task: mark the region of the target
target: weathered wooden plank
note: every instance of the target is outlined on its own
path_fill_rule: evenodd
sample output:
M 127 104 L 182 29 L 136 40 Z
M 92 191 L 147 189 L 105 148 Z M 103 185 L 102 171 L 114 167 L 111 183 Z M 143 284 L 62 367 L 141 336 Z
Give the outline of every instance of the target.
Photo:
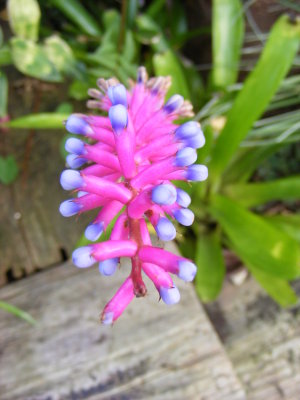
M 72 248 L 80 236 L 80 232 L 83 227 L 85 217 L 81 218 L 79 223 L 65 219 L 58 212 L 59 205 L 62 200 L 68 198 L 68 194 L 59 187 L 59 176 L 64 167 L 64 162 L 58 151 L 63 132 L 45 131 L 47 132 L 38 132 L 34 135 L 26 177 L 21 174 L 17 181 L 10 186 L 1 185 L 0 208 L 0 218 L 1 222 L 0 233 L 0 249 L 1 255 L 0 284 L 5 283 L 8 271 L 11 276 L 16 278 L 30 274 L 36 270 L 44 268 L 62 262 L 62 252 L 64 251 L 70 254 Z M 27 132 L 10 132 L 10 139 L 12 144 L 13 152 L 16 156 L 20 167 L 24 156 Z
M 59 203 L 70 196 L 60 188 L 59 181 L 60 174 L 64 167 L 64 162 L 59 151 L 60 142 L 64 134 L 63 130 L 57 131 L 49 130 L 37 131 L 11 130 L 6 132 L 1 132 L 0 139 L 0 155 L 14 154 L 20 170 L 19 178 L 11 185 L 7 186 L 0 184 L 1 189 L 0 204 L 0 251 L 1 255 L 0 268 L 0 286 L 6 283 L 9 279 L 18 278 L 28 275 L 39 269 L 61 263 L 65 253 L 69 254 L 79 237 L 86 222 L 85 216 L 81 216 L 78 223 L 64 218 L 58 213 Z M 39 111 L 52 110 L 58 105 L 59 99 L 65 96 L 62 87 L 43 86 L 40 82 L 29 79 L 25 79 L 22 85 L 22 91 L 18 86 L 10 85 L 10 112 L 13 117 L 36 111 L 37 98 Z M 30 85 L 29 90 L 26 86 L 26 82 Z
M 266 398 L 274 400 L 300 400 L 300 305 L 287 309 L 280 309 L 263 291 L 253 279 L 248 279 L 242 286 L 233 286 L 227 281 L 221 295 L 217 302 L 208 306 L 207 309 L 212 320 L 224 343 L 227 352 L 231 359 L 235 369 L 245 388 L 248 400 L 265 400 Z M 299 295 L 300 292 L 300 281 L 294 283 Z
M 6 286 L 0 290 L 0 298 L 26 309 L 39 322 L 36 328 L 1 311 L 0 332 L 0 391 L 2 400 L 104 399 L 195 400 L 232 400 L 245 399 L 244 393 L 218 338 L 196 297 L 191 285 L 179 283 L 182 296 L 180 305 L 169 307 L 158 301 L 157 293 L 153 290 L 146 298 L 134 300 L 120 320 L 112 328 L 98 324 L 99 312 L 129 272 L 129 264 L 124 265 L 115 277 L 105 278 L 99 276 L 97 269 L 79 270 L 67 263 Z M 147 282 L 150 289 L 151 283 Z

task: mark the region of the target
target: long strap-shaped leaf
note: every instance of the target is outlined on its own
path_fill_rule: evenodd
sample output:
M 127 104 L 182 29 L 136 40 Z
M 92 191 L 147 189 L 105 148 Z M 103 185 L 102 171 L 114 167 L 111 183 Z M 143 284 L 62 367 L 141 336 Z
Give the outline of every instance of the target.
M 51 0 L 52 4 L 59 9 L 85 33 L 92 36 L 100 36 L 101 32 L 96 20 L 92 16 L 82 5 L 78 0 Z
M 296 54 L 299 45 L 300 33 L 300 21 L 292 23 L 287 16 L 282 16 L 275 24 L 270 34 L 268 41 L 260 58 L 255 68 L 246 81 L 242 90 L 237 97 L 228 115 L 227 122 L 218 139 L 212 155 L 212 160 L 210 166 L 210 174 L 213 179 L 218 180 L 224 168 L 232 158 L 240 143 L 246 136 L 253 124 L 265 110 L 269 102 L 279 86 L 281 81 L 288 71 Z
M 265 273 L 286 279 L 293 279 L 300 276 L 300 250 L 297 242 L 288 235 L 274 227 L 261 217 L 245 209 L 235 202 L 217 194 L 212 200 L 210 210 L 213 216 L 217 219 L 232 243 L 236 251 L 243 261 Z
M 213 7 L 212 30 L 213 52 L 213 63 L 212 76 L 214 85 L 219 88 L 226 88 L 227 86 L 236 82 L 238 71 L 240 55 L 240 50 L 242 45 L 244 33 L 244 27 L 242 1 L 240 0 L 213 0 Z
M 236 184 L 225 187 L 224 192 L 231 198 L 237 201 L 244 206 L 249 207 L 265 203 L 272 200 L 296 200 L 300 198 L 300 175 L 299 175 L 289 177 L 266 182 L 242 184 Z
M 204 233 L 199 236 L 197 242 L 195 260 L 197 264 L 197 274 L 195 284 L 197 293 L 202 301 L 206 302 L 214 300 L 220 292 L 222 286 L 225 273 L 225 266 L 219 236 L 217 232 L 210 233 Z

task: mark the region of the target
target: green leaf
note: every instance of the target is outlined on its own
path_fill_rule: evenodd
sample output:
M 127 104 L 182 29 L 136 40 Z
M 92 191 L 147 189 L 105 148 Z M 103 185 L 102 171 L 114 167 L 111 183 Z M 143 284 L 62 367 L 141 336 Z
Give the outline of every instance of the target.
M 69 117 L 69 113 L 65 114 L 58 112 L 54 113 L 48 113 L 30 114 L 23 117 L 20 117 L 13 120 L 9 121 L 6 125 L 12 128 L 25 129 L 64 129 L 64 121 Z
M 172 85 L 168 92 L 168 96 L 170 96 L 177 93 L 182 95 L 185 99 L 191 99 L 190 95 L 188 85 L 181 65 L 177 56 L 170 50 L 160 54 L 155 54 L 153 57 L 153 63 L 156 76 L 157 75 L 165 76 L 170 75 L 172 78 Z
M 55 111 L 56 113 L 65 114 L 63 115 L 71 114 L 73 111 L 73 105 L 69 102 L 61 102 L 57 107 Z
M 54 35 L 49 37 L 45 41 L 44 47 L 43 49 L 48 58 L 58 71 L 66 73 L 70 73 L 74 71 L 75 65 L 75 59 L 73 55 L 72 49 L 70 47 L 67 42 L 66 42 L 58 36 Z
M 38 2 L 35 0 L 8 0 L 7 7 L 9 18 L 9 23 L 12 30 L 16 36 L 23 39 L 27 39 L 36 41 L 38 39 L 39 25 L 41 14 Z
M 255 268 L 250 267 L 248 263 L 249 268 L 251 272 L 254 277 L 265 290 L 269 295 L 272 298 L 283 307 L 287 307 L 295 304 L 299 301 L 296 294 L 287 281 L 270 275 L 263 272 Z
M 228 114 L 227 122 L 218 139 L 212 155 L 212 160 L 210 166 L 210 174 L 213 179 L 217 179 L 236 151 L 240 143 L 246 136 L 253 124 L 260 116 L 264 111 L 291 66 L 299 45 L 300 31 L 300 20 L 292 24 L 287 16 L 282 16 L 275 24 L 270 34 L 268 41 L 258 62 L 255 68 L 246 80 L 243 88 L 239 93 L 236 98 L 233 105 Z
M 167 40 L 165 39 L 160 27 L 152 18 L 145 14 L 141 14 L 136 19 L 137 31 L 136 36 L 139 41 L 143 44 L 152 45 L 153 49 L 158 52 L 166 51 L 169 47 Z
M 131 31 L 126 31 L 125 38 L 125 42 L 123 47 L 122 56 L 124 58 L 130 63 L 131 62 L 133 62 L 136 57 L 137 51 L 135 41 L 133 35 Z
M 77 100 L 83 100 L 87 98 L 88 97 L 88 93 L 87 93 L 90 86 L 88 82 L 75 80 L 77 81 L 72 82 L 72 83 L 69 87 L 69 96 Z
M 78 0 L 51 0 L 51 3 L 57 8 L 68 18 L 82 30 L 85 34 L 93 36 L 97 36 L 101 35 L 101 31 L 97 22 L 88 12 L 82 5 Z
M 300 276 L 300 250 L 298 244 L 288 235 L 272 226 L 261 217 L 245 209 L 235 202 L 225 197 L 216 195 L 212 200 L 210 211 L 220 224 L 229 238 L 238 254 L 243 261 L 265 273 L 286 279 L 293 279 Z
M 7 109 L 8 91 L 8 81 L 6 75 L 0 71 L 0 118 L 7 116 Z
M 31 41 L 27 41 L 20 38 L 13 38 L 10 43 L 11 43 L 12 54 L 13 62 L 18 70 L 26 75 L 34 77 L 43 80 L 53 82 L 57 82 L 61 81 L 61 76 L 55 67 L 48 58 L 44 51 L 42 47 L 38 45 Z
M 220 238 L 217 232 L 205 233 L 201 234 L 197 242 L 195 259 L 197 266 L 197 273 L 195 282 L 196 286 L 196 291 L 202 301 L 206 302 L 214 300 L 218 295 L 221 289 L 225 274 L 225 266 L 220 243 Z
M 243 40 L 244 32 L 243 10 L 241 0 L 214 0 L 213 3 L 212 33 L 213 51 L 213 62 L 212 77 L 214 86 L 225 89 L 227 86 L 235 83 L 237 79 L 239 67 L 240 52 Z
M 238 201 L 242 205 L 246 207 L 251 207 L 271 201 L 278 200 L 296 200 L 300 198 L 300 175 L 299 175 L 289 177 L 265 182 L 240 184 L 235 184 L 224 187 L 224 193 L 232 199 Z
M 7 312 L 8 312 L 14 315 L 19 318 L 23 319 L 29 323 L 33 325 L 36 325 L 37 321 L 33 319 L 31 315 L 17 307 L 10 304 L 6 302 L 2 301 L 0 301 L 0 308 Z
M 300 243 L 300 214 L 284 214 L 280 215 L 265 215 L 264 218 L 270 223 L 278 229 L 281 230 L 286 233 L 299 243 Z
M 17 177 L 19 171 L 18 166 L 16 162 L 14 156 L 10 155 L 6 157 L 0 157 L 0 180 L 2 183 L 7 185 L 12 183 Z
M 205 94 L 204 86 L 200 75 L 196 69 L 196 67 L 191 63 L 189 64 L 185 63 L 185 64 L 182 68 L 186 81 L 190 96 L 189 100 L 190 99 L 193 105 L 195 110 L 199 109 L 203 102 Z
M 225 171 L 223 177 L 223 183 L 230 183 L 239 181 L 240 182 L 244 182 L 248 180 L 254 172 L 259 165 L 268 157 L 277 151 L 283 145 L 275 145 L 256 148 L 251 150 L 247 149 L 239 150 L 239 151 L 235 158 Z

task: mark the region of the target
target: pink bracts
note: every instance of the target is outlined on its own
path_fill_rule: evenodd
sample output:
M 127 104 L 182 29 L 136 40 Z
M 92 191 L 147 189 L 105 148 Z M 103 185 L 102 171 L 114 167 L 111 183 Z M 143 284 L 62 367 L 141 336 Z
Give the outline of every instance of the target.
M 115 272 L 119 263 L 120 257 L 131 257 L 132 267 L 130 274 L 104 309 L 101 320 L 105 324 L 111 324 L 119 317 L 134 297 L 145 296 L 147 290 L 144 283 L 142 273 L 146 274 L 153 282 L 163 301 L 169 305 L 177 303 L 180 299 L 180 294 L 169 274 L 174 274 L 188 283 L 193 280 L 196 273 L 196 266 L 189 260 L 152 245 L 146 221 L 153 226 L 160 240 L 166 241 L 174 239 L 176 235 L 176 228 L 170 220 L 174 219 L 186 226 L 192 225 L 194 218 L 192 211 L 187 208 L 191 201 L 189 194 L 171 184 L 171 179 L 194 181 L 206 180 L 207 174 L 207 167 L 195 164 L 197 157 L 196 149 L 204 145 L 205 140 L 199 124 L 193 120 L 178 126 L 174 121 L 193 116 L 191 104 L 178 95 L 174 95 L 164 104 L 164 98 L 170 84 L 170 79 L 162 77 L 147 79 L 145 68 L 141 67 L 138 72 L 138 79 L 128 90 L 114 79 L 106 81 L 101 79 L 97 82 L 100 90 L 92 89 L 88 92 L 94 99 L 88 102 L 89 107 L 108 111 L 108 117 L 90 115 L 74 114 L 69 117 L 66 123 L 66 128 L 70 133 L 86 136 L 87 142 L 73 137 L 66 141 L 67 161 L 70 168 L 63 171 L 60 181 L 63 188 L 77 192 L 77 197 L 63 202 L 60 206 L 61 215 L 68 217 L 92 209 L 99 209 L 98 215 L 85 231 L 86 237 L 91 241 L 96 242 L 112 221 L 116 218 L 109 240 L 76 249 L 73 253 L 73 263 L 83 269 L 98 262 L 101 275 L 110 276 Z

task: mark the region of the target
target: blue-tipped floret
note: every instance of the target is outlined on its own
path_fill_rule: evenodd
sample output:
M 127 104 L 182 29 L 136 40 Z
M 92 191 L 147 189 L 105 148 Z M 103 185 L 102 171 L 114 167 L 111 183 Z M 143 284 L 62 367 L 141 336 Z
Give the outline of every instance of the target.
M 175 187 L 169 184 L 162 184 L 157 186 L 152 189 L 151 198 L 154 203 L 161 205 L 170 205 L 175 203 L 177 195 Z
M 174 226 L 167 218 L 163 217 L 161 218 L 160 218 L 155 228 L 157 234 L 159 238 L 160 239 L 164 241 L 169 241 L 173 240 L 176 236 L 176 230 Z
M 183 190 L 179 188 L 176 188 L 177 196 L 176 201 L 178 205 L 185 208 L 189 206 L 191 203 L 191 197 Z
M 178 139 L 184 139 L 184 140 L 196 135 L 200 132 L 201 132 L 200 124 L 198 122 L 194 121 L 189 121 L 181 125 L 176 129 L 175 133 L 175 137 Z
M 114 86 L 110 86 L 107 91 L 108 96 L 112 103 L 112 105 L 122 104 L 123 106 L 127 108 L 128 104 L 127 103 L 127 94 L 125 86 L 121 84 L 118 84 Z
M 72 257 L 73 262 L 77 267 L 82 268 L 86 268 L 91 266 L 97 261 L 92 257 L 91 252 L 91 247 L 89 246 L 85 246 L 77 249 L 73 252 Z
M 169 114 L 173 113 L 173 112 L 178 110 L 182 105 L 184 101 L 184 98 L 180 95 L 176 94 L 172 96 L 171 96 L 164 106 L 163 108 L 166 113 Z
M 83 179 L 78 171 L 67 169 L 62 172 L 60 179 L 60 183 L 64 190 L 71 190 L 78 189 L 83 186 L 84 182 L 83 183 Z
M 74 215 L 78 214 L 81 208 L 80 204 L 77 203 L 73 200 L 66 200 L 60 204 L 59 210 L 62 216 L 66 217 L 70 217 Z
M 86 116 L 79 114 L 72 114 L 67 120 L 65 126 L 67 131 L 73 134 L 87 135 L 91 135 L 93 134 L 93 130 L 92 129 L 86 120 Z
M 161 287 L 159 291 L 160 293 L 160 295 L 165 304 L 170 305 L 172 305 L 178 303 L 180 300 L 180 293 L 176 286 L 174 286 L 169 288 L 163 287 Z
M 185 139 L 183 141 L 185 145 L 193 148 L 196 149 L 203 147 L 205 143 L 205 139 L 204 135 L 201 130 L 199 133 L 195 135 Z
M 187 172 L 187 179 L 193 181 L 203 181 L 207 179 L 208 175 L 208 170 L 206 166 L 204 165 L 196 164 L 188 167 Z
M 76 154 L 69 154 L 66 158 L 66 162 L 70 168 L 76 169 L 79 168 L 87 162 L 87 159 L 84 158 L 79 156 Z
M 194 220 L 194 214 L 190 209 L 186 208 L 182 208 L 180 209 L 174 210 L 174 213 L 173 213 L 176 220 L 181 224 L 185 226 L 190 226 L 193 224 Z
M 128 123 L 128 114 L 127 110 L 124 106 L 124 105 L 119 104 L 111 107 L 110 106 L 109 113 L 109 118 L 114 132 L 118 135 L 120 135 L 125 128 L 127 127 Z
M 190 282 L 194 280 L 197 270 L 197 268 L 195 264 L 187 260 L 180 260 L 178 263 L 179 270 L 178 275 L 178 277 L 187 282 Z
M 78 155 L 83 155 L 85 152 L 85 143 L 79 139 L 75 138 L 69 138 L 65 143 L 65 150 L 70 153 L 72 153 Z
M 112 325 L 114 316 L 113 312 L 107 312 L 109 313 L 105 313 L 102 318 L 102 324 L 107 325 Z
M 87 227 L 85 231 L 85 235 L 88 240 L 92 241 L 96 241 L 100 237 L 103 232 L 104 228 L 104 225 L 102 221 L 98 222 L 89 224 Z
M 119 261 L 119 259 L 117 258 L 111 258 L 113 259 L 109 259 L 99 262 L 99 271 L 102 275 L 107 276 L 111 276 L 116 272 Z
M 176 155 L 175 162 L 176 166 L 185 167 L 183 166 L 188 166 L 194 163 L 197 159 L 197 153 L 195 149 L 191 147 L 184 147 L 178 151 Z

